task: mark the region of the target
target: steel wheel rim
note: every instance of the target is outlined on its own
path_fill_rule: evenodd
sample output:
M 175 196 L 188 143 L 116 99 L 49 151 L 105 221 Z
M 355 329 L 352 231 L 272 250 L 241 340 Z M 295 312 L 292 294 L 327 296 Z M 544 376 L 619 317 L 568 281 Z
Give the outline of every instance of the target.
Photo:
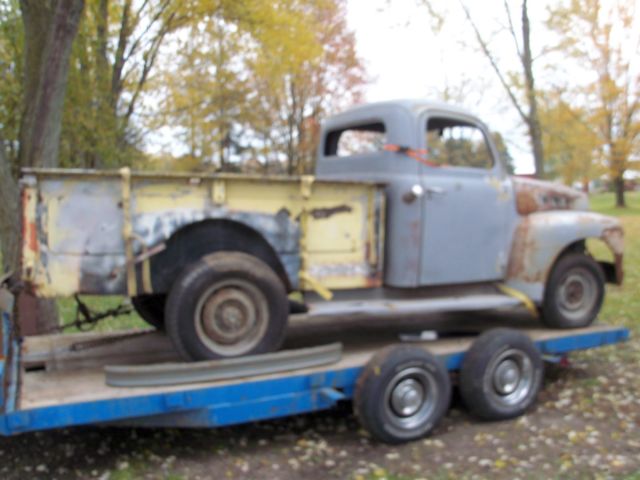
M 579 320 L 590 314 L 597 302 L 597 283 L 595 278 L 591 275 L 589 271 L 583 268 L 575 268 L 568 271 L 563 277 L 558 290 L 558 306 L 563 315 L 567 318 L 575 320 Z
M 200 297 L 196 306 L 193 320 L 199 340 L 211 351 L 222 356 L 235 356 L 244 354 L 252 350 L 262 339 L 267 329 L 268 323 L 268 305 L 267 300 L 263 292 L 250 282 L 242 279 L 233 278 L 217 282 L 207 289 Z
M 520 350 L 511 348 L 503 351 L 494 357 L 491 361 L 487 369 L 484 380 L 484 391 L 489 393 L 500 405 L 511 407 L 516 406 L 528 397 L 533 388 L 535 373 L 533 363 L 527 354 Z
M 398 372 L 389 383 L 384 393 L 384 405 L 387 418 L 394 427 L 404 430 L 412 430 L 420 428 L 432 415 L 436 407 L 438 391 L 436 381 L 432 373 L 424 369 L 416 367 L 411 367 Z

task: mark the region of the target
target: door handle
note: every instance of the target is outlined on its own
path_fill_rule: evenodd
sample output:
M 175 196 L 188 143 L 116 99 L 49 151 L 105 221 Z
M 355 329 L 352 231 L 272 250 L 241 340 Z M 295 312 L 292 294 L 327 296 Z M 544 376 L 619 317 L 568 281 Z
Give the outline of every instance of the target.
M 414 202 L 418 198 L 422 197 L 425 192 L 423 188 L 420 184 L 414 184 L 410 190 L 403 194 L 402 198 L 405 203 L 409 204 Z
M 443 196 L 446 195 L 446 191 L 444 188 L 435 186 L 431 186 L 426 188 L 426 190 L 427 198 L 431 198 L 439 196 Z

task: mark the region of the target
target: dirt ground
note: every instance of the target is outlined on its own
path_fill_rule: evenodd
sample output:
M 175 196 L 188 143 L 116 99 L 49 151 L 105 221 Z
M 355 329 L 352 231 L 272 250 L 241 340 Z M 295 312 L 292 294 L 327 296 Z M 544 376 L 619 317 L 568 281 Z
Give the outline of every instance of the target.
M 547 365 L 544 389 L 535 408 L 519 420 L 492 423 L 481 422 L 469 417 L 455 397 L 449 414 L 429 438 L 400 446 L 388 446 L 377 443 L 361 430 L 347 403 L 333 411 L 243 426 L 213 430 L 136 429 L 90 427 L 30 434 L 0 439 L 0 479 L 40 478 L 163 479 L 350 479 L 489 478 L 493 479 L 586 478 L 617 478 L 640 479 L 640 340 L 634 339 L 622 346 L 610 347 L 574 355 L 570 366 Z

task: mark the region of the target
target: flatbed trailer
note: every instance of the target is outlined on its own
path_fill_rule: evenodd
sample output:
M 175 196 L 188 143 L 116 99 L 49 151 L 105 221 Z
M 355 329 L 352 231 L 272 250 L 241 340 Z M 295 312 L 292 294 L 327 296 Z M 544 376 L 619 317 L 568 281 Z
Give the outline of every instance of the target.
M 230 363 L 231 374 L 236 368 L 238 377 L 207 380 L 190 379 L 189 373 L 204 363 L 180 363 L 165 335 L 156 331 L 105 333 L 84 333 L 21 338 L 13 337 L 13 295 L 0 288 L 0 309 L 2 313 L 2 355 L 0 373 L 3 385 L 1 398 L 0 433 L 4 435 L 83 425 L 109 425 L 163 427 L 218 427 L 283 417 L 332 408 L 340 401 L 353 399 L 356 412 L 367 428 L 381 440 L 395 442 L 417 438 L 434 426 L 407 435 L 381 430 L 374 405 L 384 403 L 383 394 L 377 396 L 375 382 L 385 375 L 385 365 L 397 353 L 428 351 L 445 370 L 449 389 L 448 372 L 460 371 L 478 343 L 478 321 L 470 329 L 472 334 L 443 336 L 431 339 L 416 334 L 398 335 L 404 331 L 374 328 L 369 331 L 356 329 L 356 335 L 348 335 L 340 328 L 343 344 L 336 357 L 337 345 L 317 348 L 318 342 L 325 342 L 325 337 L 316 333 L 331 331 L 324 326 L 310 325 L 293 317 L 284 352 L 244 358 L 241 366 Z M 554 330 L 529 326 L 492 330 L 504 338 L 505 331 L 528 337 L 542 357 L 562 357 L 571 352 L 623 342 L 630 336 L 626 328 L 603 325 L 571 330 Z M 426 392 L 415 388 L 421 377 L 414 372 L 413 378 L 399 378 L 386 412 L 399 404 L 399 420 L 411 419 L 417 393 Z M 510 367 L 518 360 L 517 355 L 502 362 L 494 383 L 509 392 Z M 109 373 L 124 375 L 130 386 L 107 385 Z M 155 370 L 157 380 L 135 384 L 145 372 Z M 450 392 L 446 391 L 436 403 L 448 407 Z M 504 419 L 523 412 L 521 408 L 502 413 Z M 321 357 L 314 367 L 305 362 L 315 355 Z M 469 405 L 487 419 L 481 405 Z M 440 385 L 426 378 L 424 385 L 436 388 Z M 262 368 L 260 374 L 252 374 L 251 365 Z M 399 343 L 406 346 L 393 349 L 388 346 Z M 482 330 L 494 325 L 483 321 Z M 411 370 L 416 371 L 416 362 L 410 360 Z M 511 345 L 509 352 L 519 350 Z M 270 374 L 269 365 L 276 365 Z M 223 366 L 227 359 L 216 363 Z

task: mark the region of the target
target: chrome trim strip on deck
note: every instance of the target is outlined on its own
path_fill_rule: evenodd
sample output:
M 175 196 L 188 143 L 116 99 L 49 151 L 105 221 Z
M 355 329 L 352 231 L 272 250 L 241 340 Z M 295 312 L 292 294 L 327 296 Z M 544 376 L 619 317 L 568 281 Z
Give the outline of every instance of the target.
M 171 363 L 137 366 L 116 365 L 105 367 L 106 382 L 108 386 L 121 387 L 137 387 L 162 386 L 214 381 L 291 371 L 323 365 L 328 365 L 340 361 L 343 348 L 341 342 L 317 347 L 283 351 L 274 353 L 211 361 L 187 363 Z

